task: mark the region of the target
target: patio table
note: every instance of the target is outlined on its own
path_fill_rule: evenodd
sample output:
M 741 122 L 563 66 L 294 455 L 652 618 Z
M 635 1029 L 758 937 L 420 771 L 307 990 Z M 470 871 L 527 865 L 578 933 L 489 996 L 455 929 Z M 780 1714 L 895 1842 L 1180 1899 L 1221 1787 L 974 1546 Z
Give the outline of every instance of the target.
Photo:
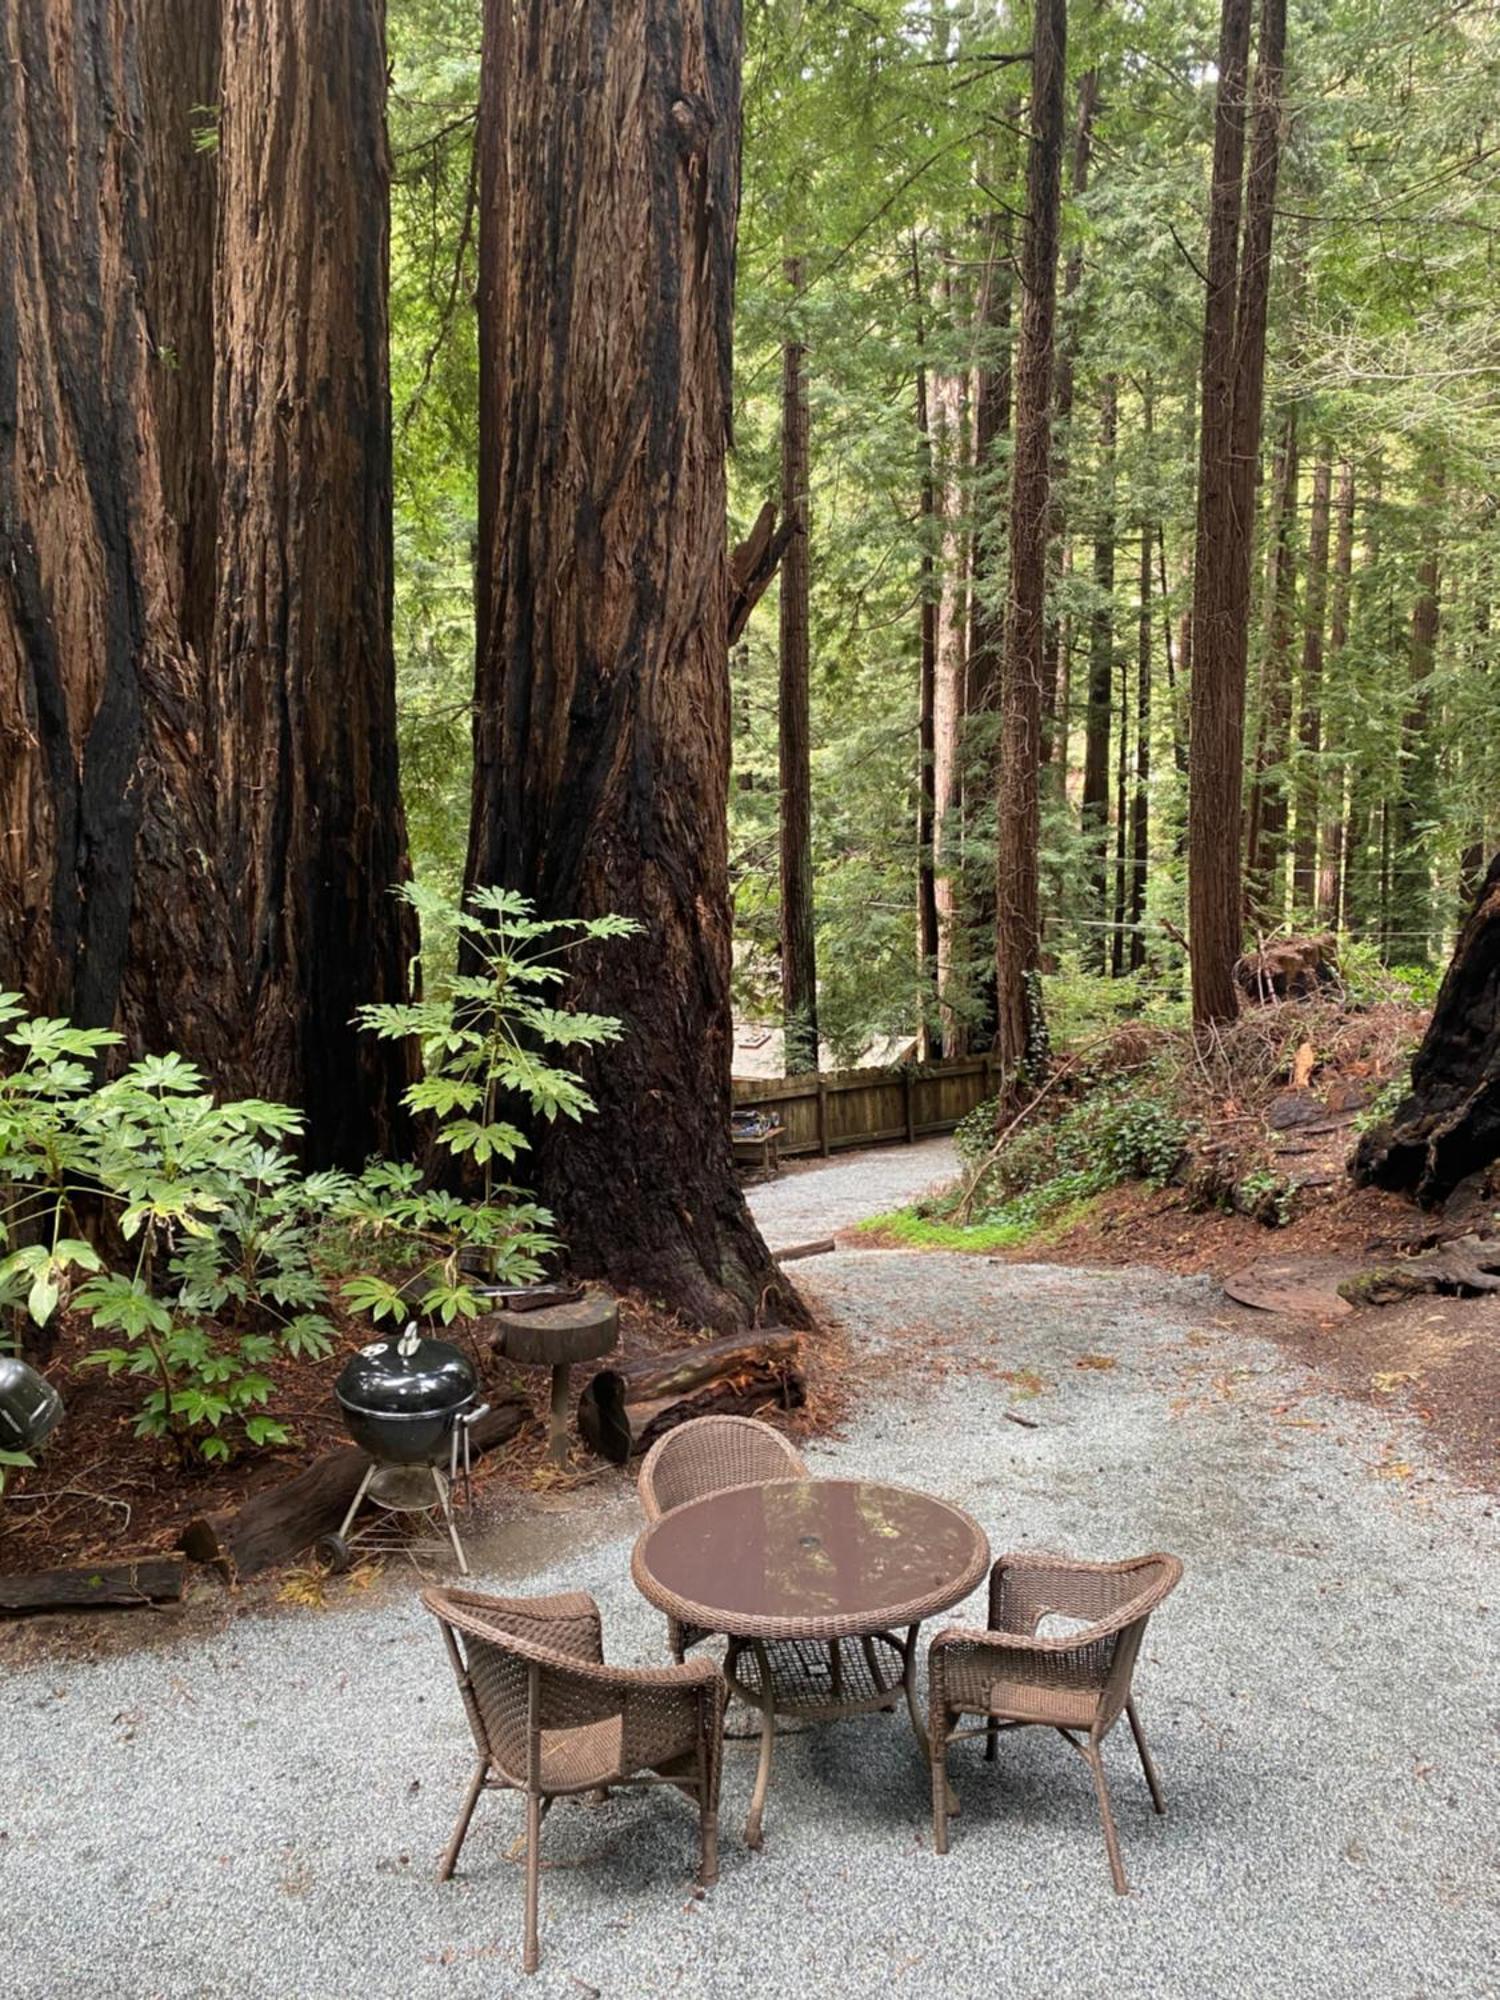
M 733 1689 L 761 1716 L 759 1764 L 746 1829 L 747 1844 L 759 1847 L 778 1715 L 820 1720 L 896 1708 L 903 1696 L 924 1758 L 928 1744 L 914 1677 L 920 1622 L 959 1603 L 981 1583 L 991 1563 L 986 1536 L 961 1508 L 909 1488 L 864 1480 L 791 1478 L 729 1488 L 673 1509 L 640 1534 L 632 1556 L 633 1581 L 650 1602 L 689 1626 L 728 1638 L 724 1671 Z

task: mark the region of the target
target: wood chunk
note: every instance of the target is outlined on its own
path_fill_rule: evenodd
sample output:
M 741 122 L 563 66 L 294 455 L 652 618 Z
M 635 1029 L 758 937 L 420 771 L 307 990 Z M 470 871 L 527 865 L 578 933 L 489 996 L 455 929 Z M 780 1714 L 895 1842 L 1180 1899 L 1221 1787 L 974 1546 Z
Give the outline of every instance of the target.
M 709 1414 L 749 1414 L 773 1404 L 786 1409 L 800 1407 L 806 1398 L 801 1336 L 785 1328 L 769 1328 L 750 1335 L 732 1335 L 694 1347 L 599 1372 L 586 1387 L 577 1406 L 578 1431 L 593 1450 L 619 1464 L 645 1449 L 667 1430 L 692 1417 Z
M 19 1575 L 0 1576 L 0 1612 L 82 1608 L 92 1606 L 137 1606 L 159 1601 L 176 1601 L 182 1597 L 186 1559 L 182 1554 L 167 1554 L 114 1562 L 77 1566 Z
M 596 1359 L 617 1346 L 619 1317 L 617 1302 L 607 1293 L 594 1292 L 578 1300 L 519 1313 L 501 1312 L 487 1321 L 487 1336 L 495 1352 L 520 1365 L 553 1367 Z
M 837 1247 L 834 1238 L 823 1238 L 795 1244 L 782 1248 L 771 1250 L 773 1260 L 777 1264 L 835 1252 Z

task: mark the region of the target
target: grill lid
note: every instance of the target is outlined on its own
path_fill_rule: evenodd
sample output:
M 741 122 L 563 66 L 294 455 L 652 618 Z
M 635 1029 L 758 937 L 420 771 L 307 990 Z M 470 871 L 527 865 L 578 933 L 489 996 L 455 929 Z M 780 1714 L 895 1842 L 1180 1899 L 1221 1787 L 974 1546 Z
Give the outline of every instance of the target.
M 30 1366 L 18 1358 L 0 1355 L 0 1448 L 14 1452 L 25 1452 L 40 1444 L 56 1425 L 63 1413 L 62 1400 L 54 1386 Z
M 452 1344 L 419 1336 L 415 1322 L 409 1322 L 403 1332 L 365 1346 L 349 1358 L 336 1381 L 335 1394 L 343 1407 L 375 1415 L 410 1415 L 449 1411 L 471 1400 L 478 1386 L 474 1368 L 461 1350 Z

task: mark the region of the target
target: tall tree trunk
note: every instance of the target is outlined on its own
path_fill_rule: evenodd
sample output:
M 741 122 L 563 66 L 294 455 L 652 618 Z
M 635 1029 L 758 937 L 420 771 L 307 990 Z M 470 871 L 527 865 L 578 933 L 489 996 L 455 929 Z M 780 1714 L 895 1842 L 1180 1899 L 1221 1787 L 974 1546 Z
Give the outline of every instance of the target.
M 1009 544 L 1009 591 L 1005 628 L 997 847 L 997 1025 L 995 1052 L 1012 1089 L 1027 1062 L 1042 1059 L 1046 1037 L 1038 980 L 1039 779 L 1050 465 L 1050 422 L 1059 222 L 1066 37 L 1066 0 L 1038 0 L 1034 7 L 1027 206 L 1021 265 L 1023 302 L 1016 370 L 1015 438 Z
M 1071 248 L 1064 270 L 1062 294 L 1065 323 L 1057 359 L 1054 410 L 1054 450 L 1051 485 L 1048 560 L 1052 596 L 1067 566 L 1068 492 L 1079 329 L 1075 318 L 1066 313 L 1084 274 L 1083 243 L 1081 237 Z M 1058 749 L 1059 785 L 1065 789 L 1068 725 L 1065 681 L 1063 620 L 1056 613 L 1048 617 L 1044 650 L 1042 696 L 1043 708 L 1042 761 L 1049 762 Z M 1079 79 L 1070 168 L 1070 194 L 1080 199 L 1087 191 L 1092 152 L 1093 125 L 1098 105 L 1098 71 L 1090 69 Z
M 219 163 L 218 364 L 214 420 L 219 512 L 217 593 L 210 678 L 221 853 L 231 887 L 243 990 L 241 1033 L 228 1065 L 248 1088 L 304 1107 L 311 1160 L 356 1165 L 403 1130 L 409 1051 L 356 1030 L 356 1007 L 404 997 L 415 931 L 394 891 L 409 872 L 398 780 L 392 639 L 391 452 L 387 346 L 388 156 L 384 121 L 386 76 L 383 0 L 228 0 L 224 18 L 223 102 Z
M 812 840 L 809 621 L 809 428 L 803 345 L 795 331 L 784 341 L 781 448 L 781 515 L 793 527 L 781 561 L 779 624 L 779 714 L 781 954 L 785 1073 L 790 1075 L 817 1070 L 819 1047 Z M 802 260 L 795 256 L 787 260 L 785 274 L 793 296 L 793 310 L 803 284 Z
M 1332 468 L 1326 448 L 1317 455 L 1313 475 L 1303 613 L 1304 633 L 1299 693 L 1298 750 L 1295 778 L 1296 817 L 1293 868 L 1293 905 L 1300 912 L 1314 909 L 1317 899 L 1320 804 L 1320 762 L 1322 750 L 1322 691 L 1324 632 L 1327 598 Z
M 933 695 L 932 828 L 939 1036 L 934 1052 L 948 1057 L 963 1052 L 964 1026 L 943 1001 L 956 987 L 954 960 L 962 948 L 962 871 L 963 739 L 968 670 L 969 590 L 969 552 L 963 522 L 968 469 L 965 463 L 967 420 L 965 374 L 949 368 L 931 377 L 931 409 L 941 532 L 941 580 L 938 600 Z
M 1095 600 L 1090 622 L 1089 674 L 1081 821 L 1088 885 L 1087 915 L 1092 927 L 1084 955 L 1086 966 L 1102 973 L 1109 962 L 1107 863 L 1109 824 L 1109 759 L 1113 690 L 1113 602 L 1115 555 L 1114 480 L 1118 387 L 1114 374 L 1107 374 L 1100 389 L 1098 461 L 1094 499 L 1093 576 Z
M 1317 908 L 1320 921 L 1337 926 L 1344 922 L 1344 885 L 1348 824 L 1349 776 L 1341 761 L 1334 764 L 1332 782 L 1323 796 L 1327 811 L 1320 837 L 1320 855 L 1317 883 Z M 1355 515 L 1355 485 L 1353 463 L 1346 458 L 1340 462 L 1332 586 L 1329 598 L 1328 674 L 1341 662 L 1348 639 Z M 1336 751 L 1340 745 L 1332 733 L 1325 702 L 1323 738 L 1329 751 Z
M 751 1221 L 733 1169 L 730 1135 L 730 913 L 726 815 L 729 734 L 725 462 L 731 416 L 731 341 L 740 118 L 740 12 L 735 0 L 589 0 L 565 9 L 487 0 L 481 97 L 480 336 L 483 458 L 474 788 L 468 878 L 525 892 L 545 916 L 631 915 L 643 932 L 581 952 L 570 993 L 580 1007 L 621 1017 L 624 1039 L 584 1064 L 597 1112 L 540 1128 L 531 1161 L 578 1269 L 646 1290 L 697 1321 L 727 1331 L 775 1314 L 803 1316 Z
M 917 807 L 917 958 L 920 988 L 925 999 L 919 1029 L 919 1051 L 924 1060 L 930 1053 L 930 1029 L 926 999 L 936 975 L 939 941 L 936 881 L 934 785 L 935 769 L 935 714 L 940 586 L 937 571 L 937 491 L 929 392 L 929 374 L 925 356 L 925 302 L 918 236 L 914 229 L 911 241 L 911 270 L 918 357 L 915 379 L 915 413 L 920 455 L 919 502 L 919 649 Z
M 1152 639 L 1152 603 L 1155 527 L 1148 521 L 1142 523 L 1138 583 L 1137 676 L 1135 784 L 1131 805 L 1130 873 L 1126 921 L 1129 927 L 1128 965 L 1131 971 L 1140 969 L 1145 963 L 1144 912 L 1149 870 L 1149 792 L 1151 769 Z M 1170 651 L 1170 619 L 1168 615 L 1167 632 Z
M 1115 766 L 1114 890 L 1109 946 L 1109 969 L 1112 977 L 1120 977 L 1125 969 L 1125 926 L 1128 895 L 1127 876 L 1129 845 L 1130 803 L 1127 790 L 1129 771 L 1130 686 L 1126 661 L 1122 656 L 1118 675 L 1119 703 Z
M 1255 473 L 1258 460 L 1275 191 L 1280 151 L 1281 85 L 1285 43 L 1285 0 L 1262 0 L 1255 82 L 1254 130 L 1247 186 L 1242 190 L 1245 149 L 1250 0 L 1223 0 L 1218 65 L 1203 356 L 1199 483 L 1194 565 L 1189 872 L 1189 904 L 1194 1021 L 1203 1024 L 1232 1017 L 1237 1005 L 1233 973 L 1242 938 L 1240 805 L 1250 590 L 1250 536 Z
M 1396 794 L 1390 802 L 1391 844 L 1389 915 L 1386 956 L 1389 963 L 1425 964 L 1429 958 L 1433 915 L 1429 829 L 1436 810 L 1436 758 L 1432 726 L 1432 684 L 1439 624 L 1440 526 L 1445 477 L 1442 465 L 1428 464 L 1421 488 L 1421 515 L 1425 530 L 1411 617 L 1408 659 L 1409 699 L 1401 725 L 1400 775 Z
M 1264 631 L 1259 694 L 1259 722 L 1254 772 L 1247 818 L 1246 871 L 1248 897 L 1257 918 L 1275 925 L 1281 920 L 1285 901 L 1282 877 L 1287 821 L 1287 770 L 1290 749 L 1291 659 L 1295 589 L 1295 528 L 1299 471 L 1297 408 L 1293 402 L 1287 407 L 1275 453 L 1267 550 Z
M 211 1064 L 225 1036 L 227 960 L 207 775 L 201 681 L 177 621 L 172 528 L 164 501 L 144 292 L 150 263 L 136 14 L 124 1 L 16 0 L 0 12 L 0 155 L 8 163 L 7 223 L 0 254 L 0 986 L 18 989 L 33 1008 L 123 1030 L 131 1053 L 173 1046 Z
M 217 149 L 201 143 L 200 123 L 214 114 L 220 95 L 220 0 L 146 0 L 139 8 L 143 110 L 149 184 L 150 253 L 146 271 L 146 301 L 153 349 L 152 384 L 164 499 L 172 526 L 174 596 L 182 635 L 201 663 L 208 658 L 214 613 L 216 516 L 212 423 L 214 368 L 214 256 L 217 202 Z

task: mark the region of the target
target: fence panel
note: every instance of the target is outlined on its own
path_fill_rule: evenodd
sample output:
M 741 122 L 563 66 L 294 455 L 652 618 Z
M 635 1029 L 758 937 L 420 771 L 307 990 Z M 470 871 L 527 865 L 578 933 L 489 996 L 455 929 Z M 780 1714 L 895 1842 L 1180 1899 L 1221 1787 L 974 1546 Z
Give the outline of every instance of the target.
M 733 1087 L 735 1109 L 760 1109 L 774 1116 L 783 1128 L 779 1151 L 786 1156 L 831 1152 L 889 1141 L 906 1141 L 951 1131 L 968 1111 L 994 1092 L 992 1058 L 983 1054 L 924 1065 L 810 1074 L 778 1079 L 738 1079 Z

